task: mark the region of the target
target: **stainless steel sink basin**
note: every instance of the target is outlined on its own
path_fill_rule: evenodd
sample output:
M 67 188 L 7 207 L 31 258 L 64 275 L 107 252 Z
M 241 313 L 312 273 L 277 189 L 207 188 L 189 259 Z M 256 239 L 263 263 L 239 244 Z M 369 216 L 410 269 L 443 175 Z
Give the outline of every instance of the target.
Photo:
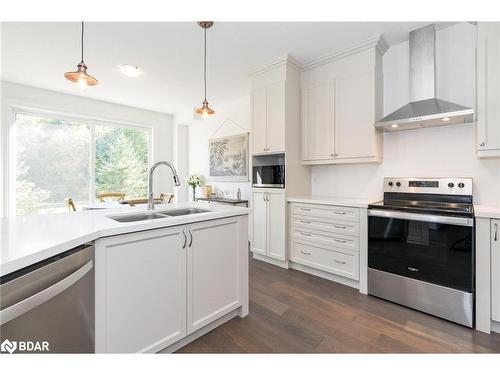
M 126 215 L 122 215 L 108 216 L 108 218 L 110 218 L 116 221 L 121 222 L 131 222 L 148 220 L 155 219 L 165 218 L 169 216 L 160 213 L 150 212 L 146 212 L 148 213 L 130 214 Z
M 207 212 L 211 212 L 208 210 L 197 208 L 186 208 L 184 209 L 177 209 L 164 211 L 158 212 L 161 214 L 168 216 L 179 216 L 195 214 Z
M 108 216 L 108 218 L 112 219 L 119 222 L 131 222 L 148 220 L 166 218 L 172 216 L 180 216 L 200 213 L 209 212 L 211 211 L 207 210 L 198 208 L 185 208 L 183 209 L 177 209 L 169 210 L 158 212 L 151 212 L 141 213 L 122 215 L 118 215 Z

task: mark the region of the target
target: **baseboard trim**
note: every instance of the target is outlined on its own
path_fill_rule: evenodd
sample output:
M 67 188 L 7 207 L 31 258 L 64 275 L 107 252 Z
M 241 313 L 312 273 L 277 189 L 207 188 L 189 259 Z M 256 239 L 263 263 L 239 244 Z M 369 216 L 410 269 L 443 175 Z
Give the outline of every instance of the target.
M 354 288 L 359 290 L 359 281 L 354 280 L 346 278 L 345 277 L 336 275 L 320 270 L 304 265 L 300 264 L 290 261 L 288 266 L 293 269 L 313 275 L 319 277 L 335 282 Z
M 195 332 L 189 335 L 177 342 L 157 352 L 163 354 L 168 354 L 172 353 L 176 351 L 212 330 L 232 319 L 239 315 L 241 307 L 230 312 L 211 323 Z
M 263 256 L 259 254 L 253 253 L 253 258 L 261 261 L 269 263 L 282 268 L 288 269 L 289 267 L 289 262 L 287 261 L 282 261 L 278 260 L 265 256 Z

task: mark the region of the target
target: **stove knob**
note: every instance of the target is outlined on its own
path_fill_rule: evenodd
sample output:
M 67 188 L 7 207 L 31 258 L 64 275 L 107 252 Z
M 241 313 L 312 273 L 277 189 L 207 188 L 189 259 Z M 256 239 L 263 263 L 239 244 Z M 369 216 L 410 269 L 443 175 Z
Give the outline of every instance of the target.
M 391 181 L 387 183 L 389 184 L 388 185 L 392 187 L 393 186 L 393 182 Z
M 458 184 L 459 189 L 460 188 L 464 188 L 465 184 L 461 182 Z
M 451 188 L 455 187 L 454 186 L 454 184 L 455 183 L 452 182 L 448 183 L 448 187 Z
M 400 187 L 401 185 L 401 183 L 400 182 L 396 182 L 396 186 Z

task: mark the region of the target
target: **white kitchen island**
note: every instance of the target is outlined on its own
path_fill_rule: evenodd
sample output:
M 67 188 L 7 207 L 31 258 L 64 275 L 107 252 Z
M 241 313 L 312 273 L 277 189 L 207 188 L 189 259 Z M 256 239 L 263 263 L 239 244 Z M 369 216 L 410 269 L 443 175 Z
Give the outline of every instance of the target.
M 210 206 L 202 204 L 180 205 L 157 205 L 156 212 L 182 208 L 204 208 L 207 212 L 130 222 L 119 222 L 107 217 L 145 212 L 145 207 L 126 208 L 2 219 L 1 240 L 1 276 L 9 274 L 86 243 L 95 241 L 95 350 L 99 353 L 125 353 L 173 351 L 238 315 L 243 318 L 248 312 L 248 207 Z

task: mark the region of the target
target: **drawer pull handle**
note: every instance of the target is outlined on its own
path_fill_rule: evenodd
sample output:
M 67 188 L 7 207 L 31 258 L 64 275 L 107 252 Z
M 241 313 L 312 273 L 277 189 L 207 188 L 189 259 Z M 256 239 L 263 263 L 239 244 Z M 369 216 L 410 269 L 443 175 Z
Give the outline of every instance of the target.
M 335 242 L 344 243 L 348 242 L 346 240 L 334 239 Z
M 310 224 L 311 222 L 312 221 L 301 220 L 299 221 L 303 223 Z
M 412 267 L 407 267 L 409 271 L 414 272 L 418 272 L 419 270 L 419 269 Z
M 305 211 L 311 211 L 311 209 L 309 208 L 300 208 L 300 210 Z
M 341 264 L 346 264 L 346 262 L 344 261 L 340 261 L 336 259 L 334 259 L 335 262 Z
M 335 228 L 342 229 L 346 229 L 347 227 L 346 226 L 334 225 Z
M 300 234 L 304 236 L 312 236 L 310 235 L 312 234 L 308 233 L 301 232 Z
M 343 215 L 348 214 L 346 212 L 342 212 L 334 211 L 334 214 L 338 214 Z
M 311 253 L 305 252 L 301 250 L 300 252 L 305 255 L 311 255 Z

